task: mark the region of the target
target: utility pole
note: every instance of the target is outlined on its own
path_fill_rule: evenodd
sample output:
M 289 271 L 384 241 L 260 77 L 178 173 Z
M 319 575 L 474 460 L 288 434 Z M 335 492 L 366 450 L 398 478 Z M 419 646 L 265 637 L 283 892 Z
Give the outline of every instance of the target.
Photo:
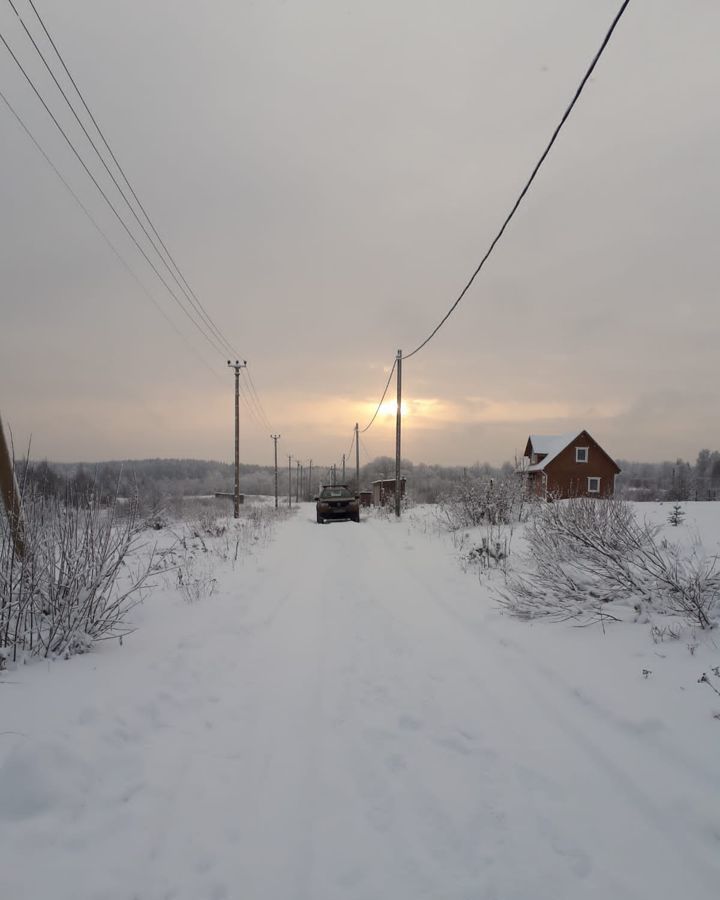
M 291 507 L 292 505 L 292 478 L 291 480 L 292 471 L 291 466 L 292 456 L 288 454 L 288 506 Z
M 301 464 L 298 459 L 296 462 L 296 503 L 298 503 L 300 499 L 300 494 L 301 468 Z
M 312 487 L 312 459 L 310 459 L 309 463 L 308 491 L 309 497 L 311 500 L 313 496 Z
M 235 374 L 235 460 L 234 499 L 234 518 L 239 518 L 240 493 L 239 482 L 239 380 L 240 370 L 246 367 L 246 360 L 241 364 L 238 359 L 233 364 L 229 359 L 226 364 L 233 369 Z
M 336 484 L 336 464 L 332 464 L 331 471 L 331 482 L 334 487 Z
M 25 550 L 24 530 L 21 499 L 14 471 L 13 461 L 5 437 L 1 417 L 0 419 L 0 491 L 5 508 L 17 556 L 23 558 Z
M 395 478 L 395 514 L 396 518 L 400 517 L 401 498 L 400 494 L 401 488 L 401 426 L 402 416 L 401 412 L 402 392 L 402 351 L 398 349 L 396 360 L 397 409 L 396 416 L 396 455 Z
M 356 490 L 359 494 L 360 490 L 360 462 L 359 439 L 359 426 L 357 422 L 355 425 L 355 438 L 356 460 Z
M 277 442 L 281 435 L 270 435 L 274 442 L 274 477 L 275 499 L 275 508 L 278 508 L 278 459 Z
M 346 482 L 346 457 L 344 453 L 343 452 L 342 461 L 342 483 L 345 484 Z

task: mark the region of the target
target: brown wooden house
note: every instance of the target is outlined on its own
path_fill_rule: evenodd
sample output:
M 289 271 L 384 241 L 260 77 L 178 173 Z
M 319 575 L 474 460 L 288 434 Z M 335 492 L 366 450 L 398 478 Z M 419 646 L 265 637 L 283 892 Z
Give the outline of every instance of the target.
M 519 470 L 523 477 L 527 478 L 530 490 L 537 496 L 554 498 L 611 496 L 614 492 L 615 477 L 622 470 L 586 430 L 577 433 L 573 432 L 560 435 L 530 435 L 525 449 L 524 464 Z

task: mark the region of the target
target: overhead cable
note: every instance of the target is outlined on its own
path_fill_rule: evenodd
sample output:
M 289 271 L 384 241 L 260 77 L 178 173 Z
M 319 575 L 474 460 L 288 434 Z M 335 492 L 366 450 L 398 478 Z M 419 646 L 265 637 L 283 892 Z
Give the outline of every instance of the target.
M 251 373 L 247 366 L 242 370 L 247 380 L 251 397 L 260 417 L 266 426 L 272 432 L 273 428 L 263 406 L 261 399 L 257 390 Z
M 31 88 L 41 103 L 73 153 L 117 219 L 136 247 L 155 273 L 175 302 L 195 327 L 216 351 L 222 352 L 217 343 L 196 320 L 187 309 L 170 286 L 149 257 L 85 162 L 73 143 L 47 104 L 29 75 L 1 32 L 0 40 L 3 44 L 22 73 Z
M 631 0 L 624 0 L 590 65 L 582 79 L 570 103 L 553 133 L 551 138 L 517 199 L 482 259 L 458 297 L 438 324 L 425 339 L 413 350 L 401 358 L 408 359 L 425 347 L 446 322 L 458 306 L 471 286 L 504 233 L 506 228 L 523 200 L 581 94 L 592 74 L 616 27 Z
M 390 371 L 386 385 L 380 400 L 373 416 L 369 422 L 364 428 L 360 430 L 360 433 L 365 433 L 373 424 L 381 408 L 384 401 L 396 367 L 397 362 L 397 358 L 396 358 Z
M 165 311 L 120 252 L 59 170 L 16 110 L 1 90 L 0 98 L 63 185 L 123 267 L 173 330 L 183 341 L 188 348 L 218 381 L 222 380 L 218 373 L 187 338 Z
M 43 54 L 25 24 L 13 1 L 8 0 L 26 33 L 100 160 L 133 215 L 173 279 L 203 322 L 226 350 L 236 357 L 241 356 L 217 325 L 189 283 L 156 227 L 130 181 L 79 87 L 55 41 L 49 31 L 33 0 L 28 1 L 39 23 L 100 138 L 151 230 L 171 264 L 171 268 L 141 220 L 108 166 L 103 156 L 82 122 Z M 250 373 L 245 370 L 250 385 L 250 402 L 243 396 L 246 407 L 252 405 L 257 409 L 259 420 L 269 428 L 269 421 Z
M 13 0 L 8 1 L 22 27 L 84 134 L 91 145 L 102 165 L 125 202 L 131 213 L 172 278 L 202 321 L 218 341 L 232 354 L 238 355 L 232 346 L 225 338 L 190 287 L 169 251 L 132 186 L 67 66 L 64 59 L 33 2 L 29 0 L 31 6 L 56 55 L 74 88 L 102 141 L 155 236 L 150 234 L 107 163 L 103 155 L 79 116 L 72 102 L 57 78 L 51 66 L 26 25 Z M 158 247 L 156 238 L 173 267 L 167 261 Z

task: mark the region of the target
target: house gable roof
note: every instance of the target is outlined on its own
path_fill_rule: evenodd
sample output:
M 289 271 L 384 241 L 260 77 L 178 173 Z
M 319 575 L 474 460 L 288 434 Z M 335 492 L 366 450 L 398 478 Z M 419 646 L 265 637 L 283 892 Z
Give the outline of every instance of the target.
M 584 430 L 557 435 L 529 435 L 525 455 L 528 456 L 532 453 L 539 454 L 546 454 L 542 460 L 524 469 L 525 472 L 544 471 L 550 463 L 572 443 L 583 435 L 590 439 L 595 446 L 611 461 L 619 473 L 621 471 L 615 462 L 591 436 Z

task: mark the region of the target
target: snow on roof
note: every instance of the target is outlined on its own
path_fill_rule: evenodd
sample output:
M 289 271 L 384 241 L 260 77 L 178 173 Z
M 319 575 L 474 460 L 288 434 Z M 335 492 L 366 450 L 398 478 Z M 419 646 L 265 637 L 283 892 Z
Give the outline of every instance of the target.
M 533 453 L 538 454 L 546 454 L 542 460 L 533 465 L 528 466 L 524 471 L 543 471 L 548 464 L 574 440 L 583 432 L 581 430 L 557 435 L 530 435 L 529 440 L 531 444 Z

